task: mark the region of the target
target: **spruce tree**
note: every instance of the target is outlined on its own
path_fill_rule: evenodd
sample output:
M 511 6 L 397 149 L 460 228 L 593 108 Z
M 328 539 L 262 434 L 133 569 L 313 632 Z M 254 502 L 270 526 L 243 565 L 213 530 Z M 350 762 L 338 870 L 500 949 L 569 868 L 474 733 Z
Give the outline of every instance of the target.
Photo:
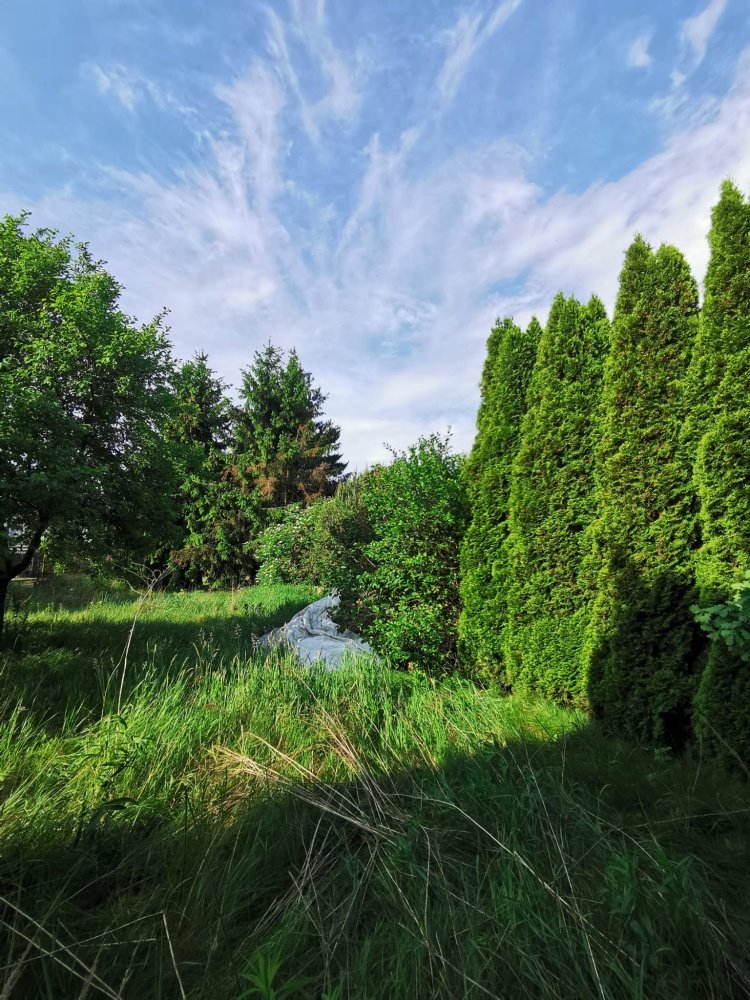
M 712 215 L 709 243 L 711 252 L 705 285 L 705 297 L 699 332 L 689 374 L 691 418 L 686 428 L 686 439 L 695 450 L 694 480 L 699 503 L 700 546 L 696 555 L 696 573 L 702 606 L 728 602 L 735 586 L 750 569 L 750 205 L 735 186 L 726 181 Z M 747 661 L 719 635 L 714 637 L 696 701 L 695 728 L 707 747 L 730 759 L 737 754 L 750 765 L 750 672 Z
M 591 707 L 611 731 L 630 734 L 646 741 L 680 745 L 688 738 L 697 632 L 689 606 L 694 599 L 691 553 L 694 542 L 694 503 L 689 459 L 680 434 L 687 413 L 685 378 L 698 322 L 698 292 L 686 262 L 677 249 L 664 245 L 655 254 L 639 236 L 626 253 L 604 377 L 601 438 L 595 462 L 600 511 L 592 531 L 592 561 L 597 569 L 597 592 L 586 646 L 587 684 Z
M 461 548 L 461 594 L 463 608 L 459 621 L 459 633 L 463 657 L 469 667 L 486 676 L 498 675 L 502 662 L 502 633 L 506 616 L 505 598 L 506 582 L 504 543 L 506 538 L 511 466 L 516 451 L 521 420 L 526 407 L 526 394 L 542 329 L 535 318 L 524 332 L 509 319 L 497 323 L 489 336 L 481 386 L 481 400 L 477 421 L 477 436 L 464 469 L 471 514 L 471 520 Z
M 263 351 L 256 352 L 252 365 L 244 371 L 241 392 L 242 405 L 238 416 L 236 450 L 239 463 L 254 480 L 267 507 L 282 507 L 296 501 L 310 502 L 318 497 L 331 495 L 346 466 L 339 451 L 340 429 L 331 422 L 321 419 L 326 396 L 313 384 L 311 375 L 303 369 L 296 352 L 292 349 L 285 365 L 281 352 L 270 343 Z
M 511 683 L 563 701 L 584 702 L 585 686 L 582 670 L 582 647 L 590 609 L 591 595 L 581 573 L 586 532 L 597 510 L 591 456 L 597 431 L 603 364 L 608 344 L 609 326 L 603 304 L 595 297 L 585 306 L 559 293 L 552 306 L 528 392 L 528 409 L 522 424 L 520 444 L 513 467 L 507 549 L 509 569 L 508 624 L 505 641 L 507 674 Z

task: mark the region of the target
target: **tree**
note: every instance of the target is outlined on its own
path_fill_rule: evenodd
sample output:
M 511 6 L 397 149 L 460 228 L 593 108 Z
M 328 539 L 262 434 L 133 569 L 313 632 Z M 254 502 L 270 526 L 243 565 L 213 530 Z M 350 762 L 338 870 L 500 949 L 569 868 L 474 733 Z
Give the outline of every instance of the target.
M 585 703 L 585 683 L 582 667 L 582 649 L 593 593 L 583 570 L 587 532 L 598 509 L 591 457 L 598 436 L 602 373 L 609 337 L 609 326 L 603 304 L 596 296 L 585 306 L 560 294 L 555 298 L 540 345 L 528 393 L 528 408 L 522 423 L 520 443 L 513 467 L 507 547 L 508 578 L 506 647 L 506 670 L 510 683 L 566 702 Z
M 26 215 L 0 222 L 0 608 L 4 607 L 8 583 L 28 566 L 43 539 L 53 553 L 83 561 L 107 556 L 123 559 L 148 553 L 169 517 L 167 502 L 172 486 L 172 467 L 161 436 L 170 405 L 171 350 L 159 318 L 138 328 L 119 308 L 121 287 L 85 247 L 46 230 L 26 233 Z
M 509 318 L 497 323 L 489 336 L 482 380 L 476 439 L 463 471 L 472 515 L 461 548 L 461 595 L 463 606 L 458 625 L 464 660 L 481 675 L 496 677 L 502 666 L 502 639 L 506 613 L 507 571 L 504 546 L 506 539 L 511 470 L 518 443 L 521 420 L 526 408 L 526 395 L 541 333 L 539 322 L 534 318 L 524 333 Z
M 633 735 L 645 741 L 681 746 L 688 737 L 698 634 L 689 608 L 694 598 L 691 552 L 694 545 L 694 505 L 689 458 L 680 434 L 687 412 L 685 377 L 698 322 L 698 291 L 685 260 L 675 248 L 663 245 L 656 253 L 638 236 L 626 254 L 604 376 L 601 440 L 596 455 L 596 476 L 600 507 L 592 532 L 592 563 L 597 575 L 597 590 L 587 642 L 588 695 L 593 711 L 611 731 Z
M 291 351 L 286 364 L 280 351 L 269 343 L 263 351 L 256 352 L 251 367 L 244 371 L 241 392 L 242 404 L 237 423 L 237 456 L 255 480 L 267 507 L 281 507 L 301 499 L 308 503 L 321 496 L 331 495 L 346 467 L 338 450 L 340 431 L 332 422 L 321 419 L 326 396 L 313 384 L 311 375 L 303 369 L 295 350 Z
M 750 204 L 728 180 L 722 187 L 720 200 L 713 210 L 709 237 L 710 257 L 706 278 L 704 305 L 689 374 L 691 415 L 684 434 L 695 460 L 694 479 L 699 505 L 700 545 L 696 555 L 696 576 L 702 605 L 732 606 L 730 598 L 750 568 L 750 351 Z M 721 638 L 713 640 L 697 696 L 695 728 L 707 747 L 725 758 L 743 747 L 745 763 L 749 763 L 747 732 L 750 725 L 750 673 L 747 660 Z
M 238 514 L 248 505 L 247 497 L 234 495 L 233 480 L 228 468 L 227 452 L 232 440 L 233 407 L 226 395 L 227 387 L 209 366 L 207 353 L 199 352 L 178 367 L 173 380 L 173 407 L 167 426 L 166 437 L 176 450 L 175 464 L 178 471 L 178 481 L 174 501 L 175 516 L 179 524 L 179 536 L 174 545 L 165 545 L 154 559 L 176 569 L 179 582 L 197 584 L 227 579 L 234 582 L 243 576 L 236 559 L 244 552 L 245 538 L 238 543 L 237 534 L 247 526 L 244 522 L 231 531 L 232 511 Z
M 196 352 L 192 359 L 184 362 L 178 367 L 173 381 L 174 405 L 167 427 L 167 437 L 177 443 L 198 449 L 205 456 L 215 451 L 224 452 L 231 444 L 233 414 L 231 404 L 226 395 L 227 386 L 208 365 L 208 355 L 204 352 Z

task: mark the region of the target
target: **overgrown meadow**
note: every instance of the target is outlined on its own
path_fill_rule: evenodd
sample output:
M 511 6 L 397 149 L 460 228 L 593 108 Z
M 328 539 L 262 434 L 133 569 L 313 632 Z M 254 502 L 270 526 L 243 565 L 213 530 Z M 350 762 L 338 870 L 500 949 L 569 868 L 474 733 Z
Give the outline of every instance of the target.
M 57 578 L 30 589 L 16 584 L 0 668 L 0 911 L 2 922 L 0 998 L 273 998 L 744 997 L 750 993 L 748 874 L 750 863 L 750 789 L 700 757 L 642 750 L 603 735 L 582 714 L 446 677 L 352 661 L 339 673 L 301 667 L 287 657 L 254 653 L 252 639 L 316 597 L 312 587 L 267 586 L 222 593 L 138 594 L 76 578 Z

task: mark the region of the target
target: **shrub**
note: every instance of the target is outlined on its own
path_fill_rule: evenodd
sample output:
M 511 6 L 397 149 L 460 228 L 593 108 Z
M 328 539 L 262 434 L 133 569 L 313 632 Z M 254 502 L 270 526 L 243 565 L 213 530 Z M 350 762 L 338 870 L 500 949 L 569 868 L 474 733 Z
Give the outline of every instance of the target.
M 412 664 L 431 671 L 445 670 L 456 665 L 457 622 L 459 610 L 459 549 L 468 515 L 459 457 L 451 454 L 448 440 L 432 434 L 404 452 L 395 454 L 392 464 L 372 470 L 364 483 L 364 498 L 373 539 L 361 549 L 364 559 L 356 568 L 343 604 L 355 628 L 372 642 L 377 651 L 397 665 Z
M 325 504 L 329 501 L 321 500 L 309 506 L 293 504 L 279 510 L 276 521 L 265 529 L 258 540 L 255 554 L 259 564 L 256 581 L 260 585 L 312 583 L 319 586 L 321 582 L 321 568 L 315 557 L 323 532 L 322 524 Z

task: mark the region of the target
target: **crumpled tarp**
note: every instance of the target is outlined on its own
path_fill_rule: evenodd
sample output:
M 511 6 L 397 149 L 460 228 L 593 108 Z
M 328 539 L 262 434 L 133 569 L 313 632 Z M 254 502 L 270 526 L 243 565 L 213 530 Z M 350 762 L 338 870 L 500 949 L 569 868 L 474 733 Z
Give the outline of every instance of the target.
M 259 641 L 260 646 L 286 646 L 297 653 L 301 662 L 309 664 L 318 661 L 325 663 L 330 670 L 340 667 L 344 658 L 356 654 L 376 655 L 369 645 L 352 632 L 340 629 L 330 616 L 329 612 L 340 605 L 340 598 L 335 594 L 330 594 L 311 604 L 298 613 L 286 624 L 264 635 Z

